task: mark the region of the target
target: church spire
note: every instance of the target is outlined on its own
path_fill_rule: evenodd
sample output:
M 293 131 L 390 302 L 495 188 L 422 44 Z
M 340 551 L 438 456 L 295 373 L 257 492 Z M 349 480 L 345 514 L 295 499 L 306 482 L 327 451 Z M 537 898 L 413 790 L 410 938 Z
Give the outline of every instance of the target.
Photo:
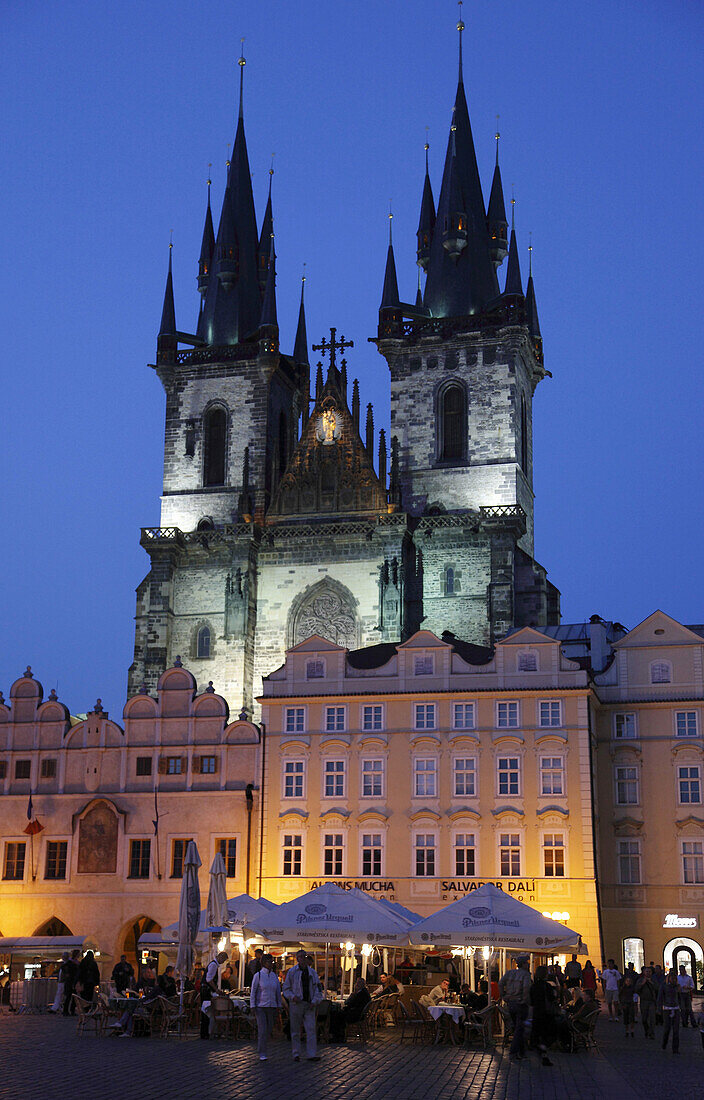
M 529 274 L 526 292 L 526 312 L 529 331 L 534 340 L 541 340 L 541 336 L 537 308 L 533 278 L 532 273 L 532 254 L 533 248 L 532 241 L 529 245 Z
M 301 292 L 299 312 L 293 355 L 294 362 L 300 365 L 307 366 L 309 365 L 304 298 L 304 290 L 306 277 L 303 273 L 301 284 Z
M 490 240 L 490 255 L 495 268 L 499 267 L 507 255 L 507 230 L 508 226 L 506 215 L 502 183 L 499 162 L 499 143 L 500 135 L 498 128 L 495 134 L 496 148 L 496 160 L 487 213 L 487 224 Z
M 211 208 L 211 186 L 210 169 L 213 165 L 209 165 L 209 174 L 207 182 L 207 205 L 199 261 L 198 288 L 201 295 L 205 295 L 208 285 L 213 258 L 215 242 Z
M 397 308 L 399 304 L 399 296 L 392 237 L 392 225 L 393 215 L 390 210 L 388 217 L 389 217 L 389 241 L 381 304 L 379 309 Z
M 435 226 L 436 215 L 431 183 L 429 175 L 428 156 L 429 144 L 426 140 L 425 147 L 425 174 L 417 236 L 417 263 L 424 271 L 427 267 L 430 256 L 430 244 Z
M 273 230 L 270 237 L 269 261 L 266 285 L 261 314 L 261 326 L 278 327 L 276 303 L 276 292 L 275 288 L 276 282 L 275 262 L 276 258 L 275 251 L 275 240 Z
M 172 272 L 172 253 L 173 245 L 170 241 L 169 248 L 169 255 L 168 270 L 162 312 L 158 337 L 167 336 L 175 337 L 176 333 L 176 327 Z
M 513 196 L 511 200 L 512 210 L 512 219 L 505 289 L 503 294 L 510 295 L 523 295 L 518 250 L 515 229 L 515 219 L 514 215 L 515 203 L 515 199 Z
M 269 172 L 269 182 L 267 203 L 263 220 L 258 249 L 259 271 L 259 281 L 263 292 L 266 286 L 269 263 L 270 243 L 273 230 L 272 195 L 272 184 L 274 172 L 272 155 L 272 162 Z

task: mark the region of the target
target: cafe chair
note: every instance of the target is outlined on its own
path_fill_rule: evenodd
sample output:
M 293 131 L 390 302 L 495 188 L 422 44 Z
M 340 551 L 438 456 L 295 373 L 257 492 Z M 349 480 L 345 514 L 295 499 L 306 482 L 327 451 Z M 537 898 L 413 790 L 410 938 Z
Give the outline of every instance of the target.
M 162 1015 L 160 1036 L 167 1039 L 170 1033 L 176 1033 L 180 1039 L 186 1036 L 188 1025 L 189 1011 L 184 999 L 183 1008 L 179 1007 L 179 1003 L 164 997 L 159 997 Z
M 76 1008 L 77 1024 L 77 1033 L 79 1037 L 92 1028 L 97 1036 L 102 1036 L 105 1030 L 106 1018 L 102 1004 L 98 1001 L 88 1001 L 74 993 L 72 997 Z
M 229 997 L 220 995 L 213 995 L 211 1004 L 212 1014 L 212 1037 L 218 1037 L 224 1035 L 228 1035 L 235 1036 L 235 1009 Z
M 491 1045 L 493 1040 L 492 1029 L 494 1014 L 494 1006 L 490 1004 L 483 1009 L 469 1014 L 465 1020 L 464 1029 L 465 1044 L 469 1045 L 474 1040 L 481 1042 L 484 1049 Z

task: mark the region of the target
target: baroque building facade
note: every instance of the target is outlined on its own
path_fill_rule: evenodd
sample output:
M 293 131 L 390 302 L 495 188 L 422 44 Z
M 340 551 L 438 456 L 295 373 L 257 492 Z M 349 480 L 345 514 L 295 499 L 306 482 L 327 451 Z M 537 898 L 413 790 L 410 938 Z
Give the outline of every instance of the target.
M 312 386 L 303 296 L 292 354 L 281 351 L 276 308 L 276 265 L 271 187 L 261 229 L 257 227 L 244 128 L 243 99 L 244 58 L 240 58 L 240 99 L 236 133 L 217 232 L 208 200 L 198 273 L 201 302 L 194 333 L 177 328 L 170 265 L 154 368 L 166 391 L 164 481 L 160 526 L 143 528 L 141 542 L 150 557 L 150 571 L 137 590 L 136 634 L 128 692 L 151 691 L 178 654 L 191 666 L 201 689 L 215 681 L 235 712 L 254 717 L 263 677 L 283 661 L 285 650 L 315 633 L 349 649 L 408 638 L 422 626 L 439 634 L 448 629 L 476 645 L 489 646 L 515 626 L 551 626 L 559 622 L 559 594 L 533 556 L 533 394 L 545 373 L 532 274 L 523 290 L 515 229 L 508 231 L 498 159 L 487 206 L 483 198 L 464 89 L 460 28 L 460 71 L 437 210 L 426 165 L 417 242 L 418 264 L 427 281 L 414 304 L 399 301 L 393 245 L 389 243 L 376 343 L 390 370 L 391 428 L 375 434 L 371 405 L 363 416 L 358 381 L 349 386 L 345 353 L 351 344 L 334 331 L 312 349 L 322 354 Z M 496 271 L 508 255 L 503 291 Z

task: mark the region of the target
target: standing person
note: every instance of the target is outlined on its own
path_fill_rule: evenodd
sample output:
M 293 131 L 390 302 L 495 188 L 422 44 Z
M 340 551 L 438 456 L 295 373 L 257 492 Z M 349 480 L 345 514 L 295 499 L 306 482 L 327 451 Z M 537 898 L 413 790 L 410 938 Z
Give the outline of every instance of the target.
M 77 990 L 84 1000 L 92 1002 L 94 995 L 96 986 L 100 984 L 100 972 L 92 951 L 88 950 L 80 962 L 78 966 L 75 985 Z
M 267 1060 L 267 1052 L 268 1040 L 272 1032 L 276 1016 L 282 1005 L 281 987 L 278 977 L 273 971 L 273 957 L 268 953 L 263 953 L 261 959 L 261 968 L 253 977 L 250 995 L 250 1006 L 255 1012 L 257 1020 L 258 1044 L 259 1061 Z
M 64 1000 L 63 968 L 70 958 L 68 951 L 62 953 L 62 959 L 58 970 L 57 979 L 57 989 L 55 998 L 53 1003 L 48 1010 L 51 1012 L 57 1012 L 62 1008 Z
M 635 1011 L 635 983 L 629 970 L 619 982 L 619 1002 L 622 1016 L 625 1028 L 625 1036 L 634 1037 Z
M 679 974 L 677 979 L 678 985 L 682 1027 L 688 1027 L 691 1019 L 691 1026 L 696 1028 L 696 1022 L 692 1010 L 692 996 L 694 989 L 694 983 L 692 978 L 687 972 L 685 966 L 681 964 L 679 967 Z
M 111 975 L 111 979 L 114 984 L 118 994 L 122 994 L 126 989 L 131 988 L 134 978 L 134 969 L 127 959 L 126 955 L 122 954 L 119 961 L 114 967 Z
M 201 980 L 199 992 L 201 1004 L 200 1027 L 200 1039 L 205 1040 L 209 1039 L 213 1019 L 212 996 L 218 992 L 218 977 L 219 967 L 229 960 L 226 951 L 221 951 L 211 960 Z
M 571 959 L 566 965 L 565 970 L 565 984 L 567 989 L 572 989 L 576 986 L 580 986 L 582 975 L 582 967 L 577 958 L 577 954 L 572 954 Z
M 315 1007 L 323 998 L 322 984 L 316 972 L 309 967 L 307 953 L 301 950 L 296 954 L 297 964 L 287 972 L 282 992 L 289 1003 L 290 1025 L 293 1060 L 299 1063 L 301 1047 L 301 1026 L 305 1027 L 306 1041 L 306 1053 L 308 1061 L 320 1061 L 317 1051 L 317 1031 Z
M 499 983 L 499 995 L 506 1005 L 510 1015 L 514 1030 L 510 1051 L 511 1060 L 522 1060 L 525 1056 L 525 1022 L 528 1015 L 532 982 L 529 970 L 529 955 L 519 955 L 516 960 L 517 968 L 506 971 Z
M 76 948 L 71 954 L 70 958 L 62 965 L 61 972 L 63 976 L 64 994 L 64 999 L 63 1016 L 75 1015 L 75 1004 L 73 997 L 78 970 L 80 953 Z
M 555 1023 L 558 1011 L 558 1005 L 554 986 L 548 979 L 547 966 L 542 965 L 537 967 L 530 993 L 530 1002 L 533 1008 L 533 1022 L 531 1032 L 531 1043 L 540 1051 L 542 1064 L 549 1067 L 553 1064 L 548 1057 L 547 1051 L 554 1041 L 555 1037 Z
M 667 1048 L 670 1031 L 672 1031 L 672 1052 L 676 1055 L 679 1051 L 679 1027 L 680 1019 L 679 988 L 675 971 L 671 970 L 664 983 L 660 988 L 658 995 L 657 1005 L 662 1013 L 664 1020 L 664 1028 L 662 1044 L 663 1051 Z
M 254 953 L 254 958 L 248 961 L 245 968 L 245 982 L 250 988 L 255 974 L 258 973 L 262 965 L 262 957 L 264 953 L 263 949 L 257 948 Z
M 615 1022 L 618 1009 L 619 985 L 622 976 L 616 967 L 614 959 L 609 959 L 607 967 L 602 970 L 601 976 L 604 992 L 604 994 L 610 1021 Z
M 657 997 L 659 988 L 653 977 L 652 967 L 646 967 L 636 983 L 635 989 L 639 999 L 640 1010 L 644 1033 L 647 1039 L 655 1039 L 654 1027 Z
M 581 985 L 582 989 L 589 989 L 596 995 L 597 979 L 596 971 L 590 960 L 587 960 L 583 969 L 581 977 Z

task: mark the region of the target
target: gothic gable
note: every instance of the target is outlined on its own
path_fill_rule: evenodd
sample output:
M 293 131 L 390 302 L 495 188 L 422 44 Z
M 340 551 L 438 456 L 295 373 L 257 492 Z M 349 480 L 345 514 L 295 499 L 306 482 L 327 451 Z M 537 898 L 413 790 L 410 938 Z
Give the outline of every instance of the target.
M 387 512 L 386 491 L 381 485 L 346 404 L 335 387 L 328 384 L 311 415 L 277 489 L 268 516 L 310 515 L 346 513 Z

